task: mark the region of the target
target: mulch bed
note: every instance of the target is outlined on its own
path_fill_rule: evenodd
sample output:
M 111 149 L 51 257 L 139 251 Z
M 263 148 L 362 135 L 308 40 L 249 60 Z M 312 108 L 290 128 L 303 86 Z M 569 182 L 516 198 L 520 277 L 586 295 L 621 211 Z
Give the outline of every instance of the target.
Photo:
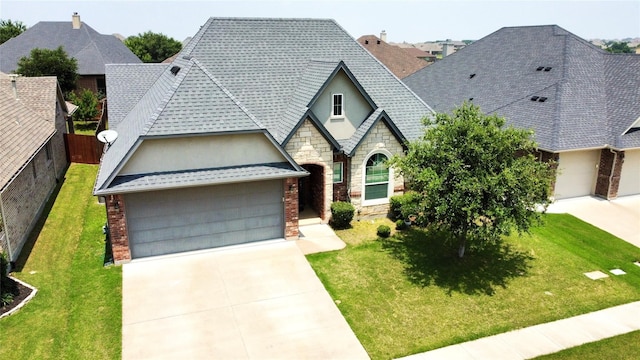
M 23 300 L 27 298 L 34 290 L 25 286 L 18 282 L 17 282 L 10 278 L 6 279 L 11 283 L 14 288 L 12 292 L 14 295 L 13 301 L 10 304 L 0 307 L 0 315 L 1 315 L 11 310 L 21 304 Z

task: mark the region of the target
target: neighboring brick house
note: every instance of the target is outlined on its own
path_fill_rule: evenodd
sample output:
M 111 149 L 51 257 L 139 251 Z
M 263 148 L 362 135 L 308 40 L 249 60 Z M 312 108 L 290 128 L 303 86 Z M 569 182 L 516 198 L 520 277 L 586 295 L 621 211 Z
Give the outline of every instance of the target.
M 17 77 L 1 74 L 0 79 L 0 160 L 0 226 L 0 250 L 8 255 L 10 261 L 16 260 L 47 201 L 66 171 L 68 165 L 63 136 L 66 131 L 67 108 L 55 77 Z
M 102 35 L 80 20 L 79 14 L 73 14 L 71 22 L 60 22 L 42 21 L 34 25 L 21 34 L 0 45 L 0 71 L 7 73 L 15 72 L 20 58 L 30 56 L 30 52 L 35 48 L 50 49 L 55 49 L 62 45 L 68 56 L 77 60 L 79 77 L 77 85 L 79 89 L 89 89 L 97 93 L 100 92 L 106 95 L 105 70 L 105 64 L 120 63 L 141 63 L 140 59 L 127 48 L 124 43 L 113 35 Z
M 401 79 L 412 74 L 430 64 L 424 60 L 417 57 L 405 49 L 389 44 L 383 39 L 379 38 L 374 35 L 365 35 L 360 37 L 357 41 L 375 57 L 394 73 L 397 77 Z M 382 37 L 387 37 L 383 31 Z M 429 56 L 429 54 L 422 52 L 425 56 Z
M 324 222 L 329 221 L 331 202 L 338 200 L 352 201 L 361 217 L 387 213 L 389 197 L 404 190 L 403 179 L 385 166 L 385 160 L 396 154 L 402 154 L 404 141 L 421 136 L 423 118 L 432 114 L 431 109 L 338 25 L 332 20 L 294 19 L 248 19 L 210 18 L 171 64 L 107 65 L 109 125 L 120 135 L 105 151 L 93 193 L 106 198 L 108 224 L 115 260 L 119 263 L 142 257 L 278 238 L 297 239 L 299 211 L 302 207 L 313 210 Z
M 503 28 L 402 80 L 437 111 L 447 112 L 467 101 L 471 101 L 484 111 L 506 117 L 508 125 L 533 130 L 543 159 L 555 159 L 558 163 L 559 172 L 556 179 L 554 192 L 557 199 L 593 195 L 609 199 L 625 195 L 640 194 L 640 56 L 635 54 L 610 54 L 556 25 Z

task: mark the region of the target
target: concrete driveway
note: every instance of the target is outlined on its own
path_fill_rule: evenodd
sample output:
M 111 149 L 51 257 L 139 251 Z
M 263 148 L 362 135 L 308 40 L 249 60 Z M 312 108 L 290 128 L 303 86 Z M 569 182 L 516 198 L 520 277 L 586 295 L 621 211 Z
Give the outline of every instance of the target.
M 568 213 L 580 219 L 604 230 L 640 248 L 640 195 L 634 195 L 632 196 L 626 196 L 613 200 L 607 200 L 595 197 L 583 197 L 561 200 L 557 201 L 549 207 L 548 213 Z
M 367 354 L 299 249 L 295 242 L 282 240 L 229 249 L 194 253 L 136 261 L 123 265 L 123 359 L 175 358 L 194 359 L 210 358 L 223 359 L 330 359 L 367 359 Z

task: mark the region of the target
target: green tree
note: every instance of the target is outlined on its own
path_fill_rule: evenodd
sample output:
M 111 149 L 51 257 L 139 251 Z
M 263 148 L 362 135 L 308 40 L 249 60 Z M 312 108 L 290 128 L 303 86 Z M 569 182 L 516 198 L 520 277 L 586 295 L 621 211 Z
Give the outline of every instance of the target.
M 181 50 L 182 46 L 180 42 L 161 33 L 154 33 L 150 31 L 144 33 L 128 37 L 123 43 L 139 58 L 146 63 L 157 63 L 161 62 L 177 53 Z
M 73 121 L 89 121 L 94 119 L 99 114 L 98 103 L 98 98 L 96 94 L 92 91 L 88 89 L 84 89 L 79 96 L 72 92 L 68 95 L 68 100 L 79 108 L 74 112 L 73 117 Z
M 605 50 L 611 53 L 631 53 L 633 52 L 626 42 L 621 42 L 611 41 L 613 42 L 608 42 L 605 44 L 606 46 Z
M 451 114 L 437 114 L 433 123 L 429 123 L 422 138 L 409 143 L 406 156 L 393 158 L 390 164 L 397 167 L 409 182 L 411 189 L 417 191 L 418 223 L 432 223 L 448 231 L 458 243 L 458 256 L 463 257 L 468 243 L 481 248 L 484 244 L 499 242 L 502 235 L 508 235 L 513 229 L 525 233 L 533 223 L 541 219 L 541 214 L 535 210 L 540 206 L 546 207 L 550 203 L 551 184 L 555 176 L 555 168 L 552 163 L 538 162 L 532 154 L 537 148 L 530 131 L 504 127 L 505 119 L 496 116 L 482 114 L 477 106 L 465 103 Z
M 18 21 L 13 22 L 13 21 L 9 19 L 7 20 L 0 20 L 0 44 L 4 43 L 10 39 L 19 35 L 23 32 L 28 28 L 22 22 Z
M 58 82 L 64 94 L 67 94 L 76 88 L 76 84 L 78 77 L 77 71 L 78 67 L 76 58 L 69 58 L 61 46 L 54 50 L 36 48 L 32 50 L 29 57 L 22 57 L 18 62 L 16 73 L 29 77 L 42 76 L 57 76 Z

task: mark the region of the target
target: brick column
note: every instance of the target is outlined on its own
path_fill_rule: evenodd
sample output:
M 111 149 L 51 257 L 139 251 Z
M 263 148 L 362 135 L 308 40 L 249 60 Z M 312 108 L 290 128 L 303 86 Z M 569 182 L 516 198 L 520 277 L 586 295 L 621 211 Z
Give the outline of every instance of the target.
M 121 264 L 131 261 L 131 254 L 129 246 L 128 232 L 126 218 L 126 214 L 124 198 L 122 195 L 107 195 L 106 198 L 107 220 L 109 229 L 109 233 L 113 254 L 115 264 Z
M 539 150 L 534 153 L 538 160 L 542 162 L 553 162 L 552 168 L 557 171 L 559 158 L 559 153 L 553 153 Z M 557 177 L 557 173 L 551 183 L 551 189 L 550 193 L 554 196 L 555 192 L 555 185 Z
M 624 151 L 617 151 L 609 149 L 602 149 L 599 162 L 597 179 L 595 191 L 595 195 L 609 200 L 617 197 L 622 167 L 624 160 Z
M 299 225 L 298 220 L 299 220 L 298 197 L 298 178 L 287 178 L 284 182 L 284 199 L 285 235 L 285 239 L 290 240 L 297 240 L 299 236 Z
M 333 158 L 334 163 L 338 162 L 342 162 L 343 166 L 343 181 L 339 183 L 333 183 L 333 202 L 340 201 L 348 201 L 348 181 L 349 177 L 350 165 L 349 158 L 343 153 L 334 153 Z

